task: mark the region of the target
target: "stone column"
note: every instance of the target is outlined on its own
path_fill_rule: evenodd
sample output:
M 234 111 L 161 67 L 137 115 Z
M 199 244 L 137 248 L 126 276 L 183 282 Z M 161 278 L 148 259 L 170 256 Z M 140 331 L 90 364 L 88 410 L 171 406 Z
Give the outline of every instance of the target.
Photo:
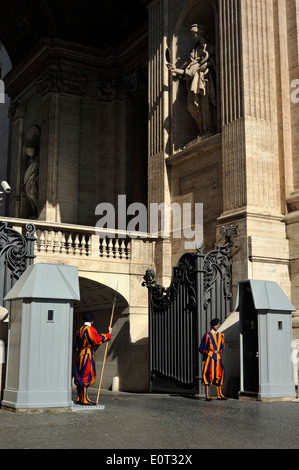
M 287 154 L 292 156 L 286 160 L 285 168 L 286 178 L 286 203 L 287 213 L 284 218 L 287 230 L 287 235 L 290 245 L 290 266 L 291 286 L 292 302 L 297 309 L 293 314 L 293 335 L 294 339 L 299 339 L 299 243 L 298 239 L 299 225 L 299 135 L 298 131 L 299 115 L 299 103 L 295 99 L 290 99 L 290 94 L 295 90 L 291 87 L 294 81 L 299 79 L 299 4 L 298 0 L 290 0 L 282 3 L 279 7 L 279 15 L 281 35 L 281 42 L 284 47 L 282 56 L 284 60 L 284 79 L 288 95 L 287 103 L 288 133 L 285 140 L 289 146 Z
M 170 131 L 167 118 L 169 114 L 169 74 L 166 64 L 166 59 L 165 55 L 167 47 L 167 40 L 169 32 L 168 15 L 168 0 L 157 0 L 150 3 L 149 8 L 149 112 L 149 152 L 148 175 L 148 208 L 153 203 L 159 203 L 164 202 L 170 205 L 170 190 L 168 182 L 167 168 L 165 160 L 168 150 Z M 156 244 L 156 262 L 157 276 L 161 284 L 168 286 L 171 279 L 171 246 L 169 240 L 165 239 L 160 239 Z
M 24 102 L 17 101 L 10 106 L 8 116 L 12 122 L 12 129 L 11 152 L 12 157 L 10 169 L 10 180 L 11 192 L 9 198 L 9 216 L 20 218 L 20 206 L 22 189 L 21 172 L 22 165 L 23 145 L 24 121 L 26 106 Z
M 58 212 L 57 192 L 58 170 L 58 148 L 59 140 L 58 136 L 59 124 L 59 114 L 60 94 L 51 92 L 46 94 L 42 99 L 43 104 L 42 108 L 41 125 L 42 129 L 40 151 L 40 179 L 44 184 L 40 185 L 39 190 L 39 199 L 40 219 L 52 222 L 58 222 L 60 218 Z
M 75 76 L 71 73 L 53 71 L 49 70 L 37 83 L 37 91 L 42 97 L 43 104 L 42 109 L 42 130 L 40 160 L 40 181 L 44 182 L 40 189 L 39 204 L 41 209 L 40 218 L 53 222 L 64 222 L 76 224 L 78 220 L 78 192 L 79 170 L 80 144 L 80 106 L 81 96 L 86 92 L 86 81 Z
M 292 84 L 294 80 L 299 80 L 299 2 L 296 0 L 291 0 L 286 2 L 284 13 L 286 21 L 286 29 L 288 60 L 289 83 Z M 297 100 L 291 99 L 290 104 L 291 123 L 292 133 L 291 137 L 293 160 L 293 187 L 291 192 L 288 196 L 287 200 L 290 210 L 299 210 L 299 160 L 298 156 L 299 150 L 299 135 L 298 131 L 299 115 L 299 104 Z
M 219 225 L 238 225 L 238 231 L 240 251 L 234 262 L 234 278 L 240 280 L 249 278 L 273 280 L 277 280 L 288 296 L 290 289 L 288 269 L 288 244 L 282 219 L 279 171 L 277 120 L 275 41 L 273 1 L 269 0 L 262 1 L 256 0 L 219 0 L 221 91 L 223 150 L 223 213 L 219 219 Z
M 113 79 L 97 82 L 97 92 L 98 104 L 96 117 L 97 121 L 97 144 L 101 150 L 98 156 L 97 164 L 101 168 L 101 172 L 97 172 L 96 177 L 96 182 L 97 202 L 103 202 L 103 194 L 105 194 L 106 201 L 114 204 L 117 209 L 118 201 L 118 195 L 122 195 L 126 194 L 126 174 L 128 170 L 126 163 L 126 133 L 127 129 L 126 114 L 127 113 L 125 100 L 122 94 L 122 81 L 120 77 Z M 119 228 L 126 230 L 126 224 Z

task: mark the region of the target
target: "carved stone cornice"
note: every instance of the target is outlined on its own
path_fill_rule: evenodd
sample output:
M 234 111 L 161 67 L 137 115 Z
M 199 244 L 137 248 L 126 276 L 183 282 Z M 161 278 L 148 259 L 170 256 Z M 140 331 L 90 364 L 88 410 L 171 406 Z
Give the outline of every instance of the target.
M 27 57 L 7 74 L 4 80 L 6 92 L 11 99 L 16 98 L 27 87 L 40 77 L 42 73 L 51 68 L 60 68 L 64 66 L 71 67 L 84 71 L 93 71 L 102 75 L 109 72 L 117 73 L 121 70 L 125 72 L 129 70 L 136 62 L 143 63 L 147 63 L 147 29 L 144 27 L 136 31 L 135 34 L 117 48 L 108 48 L 104 51 L 78 44 L 73 43 L 55 38 L 44 38 L 38 42 Z
M 71 73 L 62 72 L 54 71 L 49 71 L 39 79 L 36 86 L 37 93 L 44 96 L 50 92 L 54 92 L 57 93 L 61 92 L 68 93 L 81 96 L 86 93 L 87 89 L 87 79 L 78 77 Z

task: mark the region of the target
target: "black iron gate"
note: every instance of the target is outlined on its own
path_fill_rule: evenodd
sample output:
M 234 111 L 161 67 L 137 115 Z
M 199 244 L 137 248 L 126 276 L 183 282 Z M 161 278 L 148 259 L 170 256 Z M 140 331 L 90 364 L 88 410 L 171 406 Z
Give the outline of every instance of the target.
M 28 266 L 33 263 L 34 256 L 35 226 L 29 222 L 24 228 L 24 234 L 23 234 L 12 228 L 8 227 L 7 222 L 0 221 L 0 305 L 7 308 L 6 302 L 3 300 L 5 296 L 24 272 Z
M 230 237 L 226 237 L 226 243 L 205 255 L 202 246 L 198 246 L 196 253 L 185 253 L 174 268 L 170 286 L 165 288 L 157 283 L 154 271 L 147 269 L 144 279 L 143 285 L 147 287 L 149 292 L 149 328 L 150 350 L 150 391 L 154 392 L 199 393 L 203 392 L 201 384 L 202 359 L 198 349 L 202 336 L 210 327 L 211 318 L 218 317 L 222 323 L 232 309 L 231 278 L 233 244 Z

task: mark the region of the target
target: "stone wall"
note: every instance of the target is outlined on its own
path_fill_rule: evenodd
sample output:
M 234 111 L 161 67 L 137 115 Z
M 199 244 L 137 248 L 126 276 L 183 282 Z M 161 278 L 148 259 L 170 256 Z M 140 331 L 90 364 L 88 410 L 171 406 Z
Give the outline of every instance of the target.
M 250 278 L 277 281 L 298 309 L 298 254 L 296 238 L 298 221 L 297 180 L 298 152 L 296 152 L 298 135 L 297 126 L 298 104 L 292 104 L 290 98 L 290 83 L 298 74 L 298 31 L 298 2 L 222 0 L 218 2 L 175 1 L 170 3 L 160 0 L 149 4 L 150 77 L 159 76 L 159 80 L 149 93 L 150 109 L 159 109 L 158 113 L 151 113 L 150 130 L 153 142 L 149 150 L 149 200 L 172 202 L 204 202 L 204 242 L 207 250 L 221 238 L 220 227 L 237 226 L 238 236 L 234 243 L 240 248 L 234 258 L 233 271 L 234 294 L 239 280 Z M 191 24 L 202 24 L 206 29 L 206 38 L 213 43 L 216 56 L 217 125 L 216 134 L 221 136 L 217 150 L 210 151 L 215 136 L 198 136 L 195 124 L 188 112 L 186 84 L 177 73 L 172 76 L 167 67 L 169 61 L 177 68 L 186 60 L 193 43 L 189 33 Z M 182 243 L 172 239 L 165 259 L 161 258 L 157 268 L 166 284 L 171 272 L 167 259 L 174 264 L 182 253 Z M 297 336 L 297 314 L 294 312 L 294 335 Z
M 88 225 L 96 224 L 95 207 L 102 202 L 108 202 L 116 206 L 118 195 L 126 194 L 128 205 L 133 202 L 146 203 L 147 157 L 147 110 L 146 95 L 147 85 L 145 51 L 134 61 L 129 59 L 130 54 L 136 54 L 144 44 L 144 37 L 136 38 L 135 51 L 120 50 L 118 57 L 110 56 L 102 58 L 96 51 L 59 41 L 44 40 L 30 62 L 24 62 L 17 74 L 12 74 L 7 81 L 7 87 L 14 101 L 11 107 L 12 131 L 12 167 L 20 169 L 11 173 L 13 191 L 10 200 L 10 217 L 30 217 L 30 208 L 23 183 L 28 160 L 24 149 L 33 126 L 40 130 L 38 192 L 38 219 L 47 221 Z M 32 75 L 30 83 L 21 83 L 20 76 Z M 54 63 L 49 58 L 52 54 L 55 58 Z M 61 61 L 60 66 L 55 65 L 55 61 Z
M 0 130 L 1 128 L 0 137 L 0 181 L 8 181 L 8 163 L 9 141 L 9 130 L 8 111 L 10 103 L 9 97 L 5 93 L 4 99 L 4 103 L 0 101 Z M 11 63 L 8 55 L 3 45 L 0 42 L 0 79 L 2 80 L 9 71 L 11 67 Z M 2 205 L 0 205 L 0 214 L 5 216 L 5 211 L 7 198 L 4 194 L 3 198 Z

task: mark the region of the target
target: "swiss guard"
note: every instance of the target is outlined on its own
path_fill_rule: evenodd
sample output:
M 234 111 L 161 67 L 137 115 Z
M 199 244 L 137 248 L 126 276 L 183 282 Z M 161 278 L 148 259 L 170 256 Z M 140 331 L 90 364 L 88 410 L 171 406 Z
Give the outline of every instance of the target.
M 94 347 L 111 340 L 112 327 L 108 328 L 109 332 L 107 334 L 103 334 L 98 331 L 92 326 L 94 321 L 94 316 L 93 312 L 85 312 L 83 315 L 84 325 L 80 328 L 75 337 L 74 346 L 75 351 L 78 352 L 78 356 L 75 369 L 75 376 L 74 380 L 77 387 L 77 399 L 76 404 L 85 405 L 95 405 L 95 403 L 90 400 L 88 396 L 88 387 L 94 384 L 96 377 L 95 356 Z
M 214 383 L 217 389 L 217 400 L 228 400 L 222 393 L 222 387 L 224 379 L 224 371 L 222 357 L 224 349 L 224 334 L 219 332 L 220 322 L 218 318 L 216 318 L 211 321 L 211 330 L 203 336 L 199 349 L 199 352 L 204 356 L 204 362 L 202 376 L 202 382 L 205 386 L 206 400 L 211 402 L 210 390 L 210 386 Z

